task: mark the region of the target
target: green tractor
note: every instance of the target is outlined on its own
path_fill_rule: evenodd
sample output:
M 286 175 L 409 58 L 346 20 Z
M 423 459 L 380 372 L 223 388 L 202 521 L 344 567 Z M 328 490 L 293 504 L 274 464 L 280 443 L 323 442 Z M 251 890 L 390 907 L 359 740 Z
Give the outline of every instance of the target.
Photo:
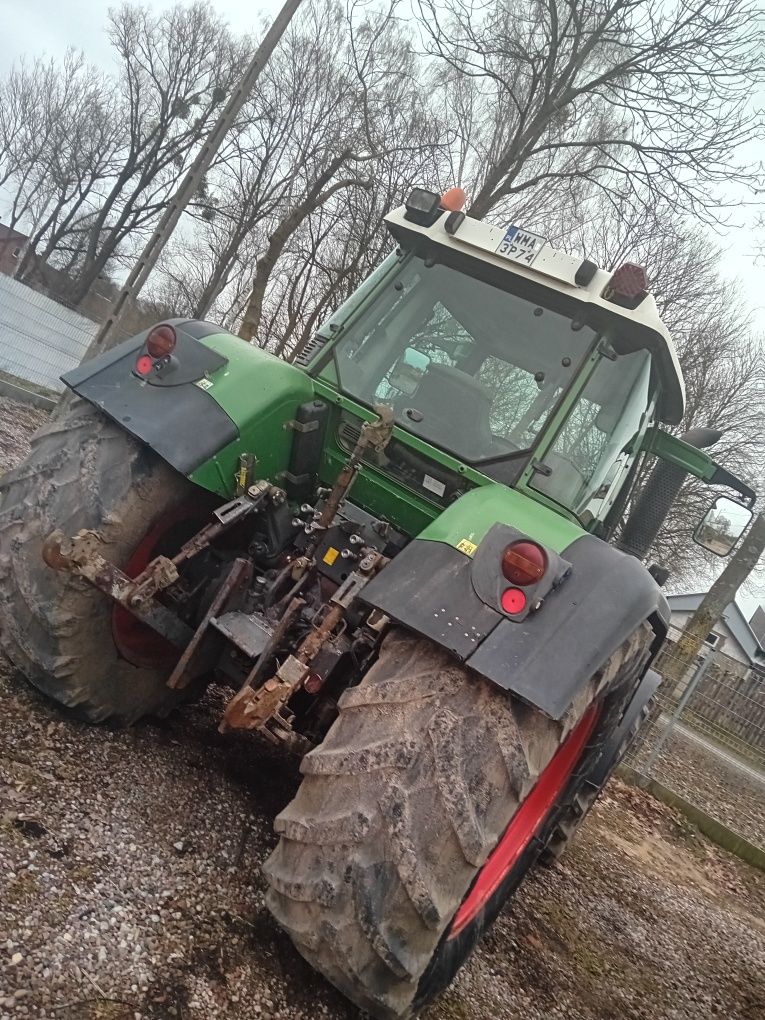
M 698 448 L 710 435 L 673 439 L 657 423 L 678 424 L 684 412 L 684 388 L 676 356 L 640 268 L 626 263 L 613 273 L 561 252 L 526 230 L 474 221 L 432 192 L 417 188 L 385 221 L 397 247 L 290 365 L 206 322 L 178 318 L 154 327 L 72 371 L 63 380 L 79 399 L 34 438 L 30 459 L 3 479 L 0 524 L 2 647 L 39 690 L 96 722 L 167 713 L 214 679 L 233 688 L 220 729 L 246 729 L 301 759 L 302 785 L 274 824 L 281 841 L 265 865 L 269 908 L 305 958 L 354 1002 L 377 1018 L 410 1017 L 447 985 L 532 864 L 559 854 L 626 748 L 659 681 L 650 665 L 666 637 L 669 615 L 658 569 L 640 562 L 686 473 L 737 490 L 740 531 L 755 494 Z M 642 496 L 633 490 L 646 456 L 661 461 Z

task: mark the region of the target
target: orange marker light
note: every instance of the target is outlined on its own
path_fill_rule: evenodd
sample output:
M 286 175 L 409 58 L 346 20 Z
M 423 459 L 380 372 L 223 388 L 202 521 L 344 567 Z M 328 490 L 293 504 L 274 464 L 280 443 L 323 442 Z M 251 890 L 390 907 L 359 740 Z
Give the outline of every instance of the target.
M 466 202 L 466 193 L 461 187 L 452 187 L 443 194 L 440 204 L 442 208 L 451 212 L 456 212 L 462 210 Z

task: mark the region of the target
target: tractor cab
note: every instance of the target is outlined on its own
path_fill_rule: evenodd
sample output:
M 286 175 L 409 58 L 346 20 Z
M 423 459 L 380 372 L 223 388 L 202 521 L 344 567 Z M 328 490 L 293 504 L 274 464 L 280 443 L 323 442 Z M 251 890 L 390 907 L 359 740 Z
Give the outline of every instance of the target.
M 590 262 L 556 251 L 543 239 L 512 227 L 504 231 L 442 208 L 437 196 L 417 190 L 404 208 L 391 213 L 385 222 L 401 247 L 376 273 L 377 285 L 344 305 L 321 332 L 308 372 L 354 401 L 370 409 L 384 403 L 393 409 L 396 426 L 495 481 L 521 487 L 590 527 L 604 519 L 629 474 L 649 428 L 659 420 L 677 424 L 684 410 L 684 390 L 676 355 L 639 267 L 626 265 L 610 275 Z M 427 471 L 420 482 L 427 489 Z

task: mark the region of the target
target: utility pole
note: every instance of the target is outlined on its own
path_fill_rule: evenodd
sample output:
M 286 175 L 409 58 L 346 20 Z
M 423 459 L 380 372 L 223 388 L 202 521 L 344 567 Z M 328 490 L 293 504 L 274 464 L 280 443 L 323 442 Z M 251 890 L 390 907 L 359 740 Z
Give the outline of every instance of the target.
M 115 344 L 115 327 L 127 302 L 139 294 L 184 211 L 197 190 L 220 148 L 225 136 L 248 98 L 262 70 L 299 7 L 301 0 L 286 0 L 283 6 L 254 55 L 247 69 L 217 120 L 178 189 L 172 198 L 114 302 L 108 315 L 85 355 L 84 361 Z
M 726 609 L 734 600 L 739 589 L 765 552 L 765 515 L 759 514 L 741 543 L 739 549 L 733 554 L 724 570 L 713 584 L 688 622 L 675 646 L 672 661 L 679 671 L 674 679 L 678 679 L 694 661 L 706 638 Z

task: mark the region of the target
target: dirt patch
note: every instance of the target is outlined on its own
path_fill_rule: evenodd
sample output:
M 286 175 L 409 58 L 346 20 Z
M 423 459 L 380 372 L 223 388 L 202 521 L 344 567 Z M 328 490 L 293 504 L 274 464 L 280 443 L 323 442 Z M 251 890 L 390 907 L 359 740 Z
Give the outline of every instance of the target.
M 0 677 L 0 882 L 1 1017 L 152 1018 L 186 1020 L 356 1018 L 361 1015 L 304 963 L 265 912 L 260 866 L 275 842 L 270 822 L 300 781 L 296 768 L 247 737 L 222 738 L 216 729 L 224 693 L 214 687 L 201 702 L 163 723 L 113 733 L 66 717 L 5 668 Z M 614 783 L 568 853 L 554 869 L 534 871 L 447 994 L 425 1013 L 427 1020 L 515 1020 L 566 1016 L 583 1020 L 722 1017 L 755 1020 L 765 1008 L 765 877 L 708 843 L 673 812 L 637 790 Z

